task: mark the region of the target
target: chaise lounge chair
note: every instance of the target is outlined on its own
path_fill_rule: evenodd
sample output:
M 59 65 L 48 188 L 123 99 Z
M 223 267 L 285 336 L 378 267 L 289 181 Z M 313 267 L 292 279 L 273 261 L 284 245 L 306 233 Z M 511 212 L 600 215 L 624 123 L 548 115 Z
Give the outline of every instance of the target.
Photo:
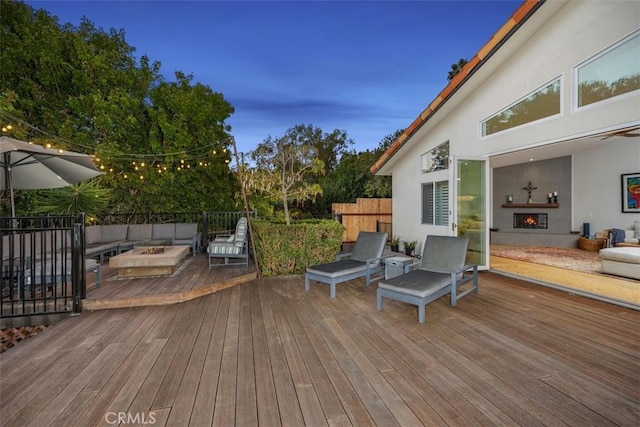
M 372 279 L 371 275 L 384 270 L 383 257 L 384 246 L 387 240 L 387 233 L 371 232 L 360 232 L 352 252 L 346 254 L 338 255 L 335 262 L 307 267 L 305 278 L 305 290 L 310 290 L 310 280 L 315 280 L 322 283 L 326 283 L 330 285 L 330 294 L 331 298 L 335 298 L 336 292 L 336 284 L 361 277 L 365 277 L 365 282 L 368 287 Z
M 221 239 L 216 239 L 210 243 L 207 249 L 209 260 L 209 268 L 218 266 L 241 265 L 248 267 L 248 246 L 247 242 L 248 226 L 247 218 L 241 217 L 236 225 L 235 233 L 227 238 Z M 214 260 L 217 258 L 224 258 L 224 263 L 219 263 Z M 230 262 L 230 259 L 239 259 L 239 262 Z
M 406 272 L 406 274 L 387 280 L 382 281 L 378 284 L 377 297 L 377 309 L 382 311 L 382 298 L 387 298 L 404 302 L 418 306 L 418 315 L 419 323 L 425 323 L 426 304 L 436 300 L 445 295 L 451 294 L 451 306 L 456 306 L 458 300 L 471 292 L 478 293 L 477 264 L 465 264 L 468 243 L 468 239 L 463 237 L 439 236 L 430 235 L 426 238 L 422 258 L 417 269 Z M 472 281 L 473 286 L 458 294 L 460 286 Z M 471 274 L 464 274 L 471 269 Z M 407 270 L 413 267 L 408 265 Z

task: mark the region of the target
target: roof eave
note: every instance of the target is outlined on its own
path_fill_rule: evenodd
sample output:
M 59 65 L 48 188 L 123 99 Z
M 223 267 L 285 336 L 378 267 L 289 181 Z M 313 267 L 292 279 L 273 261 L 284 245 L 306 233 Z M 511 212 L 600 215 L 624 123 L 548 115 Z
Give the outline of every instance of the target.
M 407 142 L 419 128 L 423 126 L 452 95 L 490 58 L 526 21 L 546 0 L 525 0 L 521 6 L 513 13 L 507 21 L 476 54 L 436 97 L 429 105 L 389 147 L 369 170 L 375 175 Z

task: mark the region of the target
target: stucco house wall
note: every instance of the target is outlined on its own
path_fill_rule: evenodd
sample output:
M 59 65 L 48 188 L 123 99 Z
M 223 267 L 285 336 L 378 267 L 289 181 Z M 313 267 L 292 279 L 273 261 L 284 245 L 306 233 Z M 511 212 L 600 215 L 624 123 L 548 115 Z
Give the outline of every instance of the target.
M 579 109 L 574 106 L 574 68 L 597 53 L 640 28 L 640 5 L 634 2 L 546 2 L 534 14 L 434 115 L 430 117 L 379 170 L 379 174 L 393 174 L 393 231 L 403 239 L 412 238 L 422 240 L 426 234 L 450 234 L 450 227 L 421 225 L 421 183 L 448 179 L 447 171 L 425 174 L 421 172 L 420 155 L 449 140 L 451 155 L 488 158 L 508 152 L 560 142 L 640 123 L 640 92 L 636 91 Z M 640 138 L 630 138 L 624 142 L 604 143 L 602 147 L 572 154 L 572 199 L 571 229 L 579 230 L 583 222 L 591 222 L 593 230 L 617 225 L 621 227 L 633 222 L 630 214 L 621 214 L 619 198 L 621 173 L 638 172 Z M 561 78 L 561 114 L 485 137 L 481 137 L 481 122 L 521 98 L 557 78 Z M 605 203 L 597 203 L 603 193 L 607 194 Z M 593 165 L 606 165 L 601 169 Z

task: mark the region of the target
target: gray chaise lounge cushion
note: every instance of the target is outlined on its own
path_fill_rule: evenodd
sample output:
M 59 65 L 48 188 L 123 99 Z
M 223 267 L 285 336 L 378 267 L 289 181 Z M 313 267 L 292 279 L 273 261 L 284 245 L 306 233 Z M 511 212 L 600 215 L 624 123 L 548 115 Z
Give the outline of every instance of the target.
M 400 301 L 418 306 L 418 316 L 420 324 L 425 322 L 425 305 L 447 294 L 451 294 L 451 305 L 455 306 L 458 300 L 471 292 L 477 293 L 478 288 L 477 269 L 476 264 L 465 264 L 468 245 L 468 239 L 464 237 L 440 236 L 427 236 L 420 265 L 417 269 L 391 279 L 382 281 L 378 284 L 377 297 L 377 309 L 382 311 L 382 299 L 387 298 Z M 458 294 L 458 287 L 473 280 L 472 287 Z M 464 275 L 465 271 L 472 269 L 472 275 Z
M 451 279 L 450 274 L 416 270 L 397 277 L 385 282 L 380 282 L 378 287 L 381 288 L 396 290 L 401 287 L 403 292 L 409 295 L 413 295 L 419 297 L 424 297 L 431 293 L 444 288 L 450 285 Z
M 366 263 L 362 261 L 359 261 L 348 259 L 325 264 L 308 267 L 306 271 L 325 276 L 329 278 L 336 278 L 348 274 L 359 272 L 364 272 L 366 269 Z
M 330 263 L 311 266 L 306 268 L 305 283 L 305 289 L 310 290 L 310 280 L 314 280 L 322 283 L 326 283 L 330 285 L 330 296 L 335 298 L 336 290 L 336 284 L 356 278 L 365 277 L 365 282 L 368 287 L 371 281 L 371 274 L 379 272 L 384 268 L 382 261 L 382 256 L 388 235 L 387 233 L 371 232 L 360 232 L 357 239 L 352 252 L 337 256 L 337 261 Z

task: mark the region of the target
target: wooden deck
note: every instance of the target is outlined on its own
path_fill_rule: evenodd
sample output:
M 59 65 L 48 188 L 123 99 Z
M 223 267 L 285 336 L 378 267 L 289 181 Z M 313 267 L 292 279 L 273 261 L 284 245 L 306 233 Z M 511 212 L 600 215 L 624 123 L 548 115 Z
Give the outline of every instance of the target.
M 101 286 L 97 288 L 95 274 L 87 273 L 87 297 L 83 302 L 83 310 L 136 307 L 173 304 L 183 302 L 216 292 L 220 290 L 256 279 L 256 272 L 251 263 L 248 268 L 241 266 L 234 266 L 216 267 L 209 269 L 207 256 L 201 254 L 194 257 L 189 256 L 184 259 L 173 274 L 166 276 L 157 276 L 138 278 L 119 278 L 116 269 L 110 268 L 108 263 L 103 264 Z
M 330 299 L 328 286 L 316 283 L 305 293 L 303 276 L 255 280 L 177 304 L 92 311 L 68 318 L 0 356 L 0 424 L 4 426 L 84 426 L 122 424 L 182 426 L 373 425 L 573 425 L 638 425 L 640 418 L 640 312 L 487 272 L 480 273 L 480 294 L 467 296 L 454 309 L 445 297 L 427 307 L 427 324 L 418 324 L 416 307 L 385 300 L 383 312 L 375 309 L 375 285 L 366 288 L 360 279 L 338 285 L 337 298 Z M 213 271 L 189 263 L 193 282 L 212 283 L 210 275 L 232 274 L 233 269 Z M 99 291 L 107 294 L 116 281 L 106 279 Z M 170 286 L 168 278 L 156 287 Z

